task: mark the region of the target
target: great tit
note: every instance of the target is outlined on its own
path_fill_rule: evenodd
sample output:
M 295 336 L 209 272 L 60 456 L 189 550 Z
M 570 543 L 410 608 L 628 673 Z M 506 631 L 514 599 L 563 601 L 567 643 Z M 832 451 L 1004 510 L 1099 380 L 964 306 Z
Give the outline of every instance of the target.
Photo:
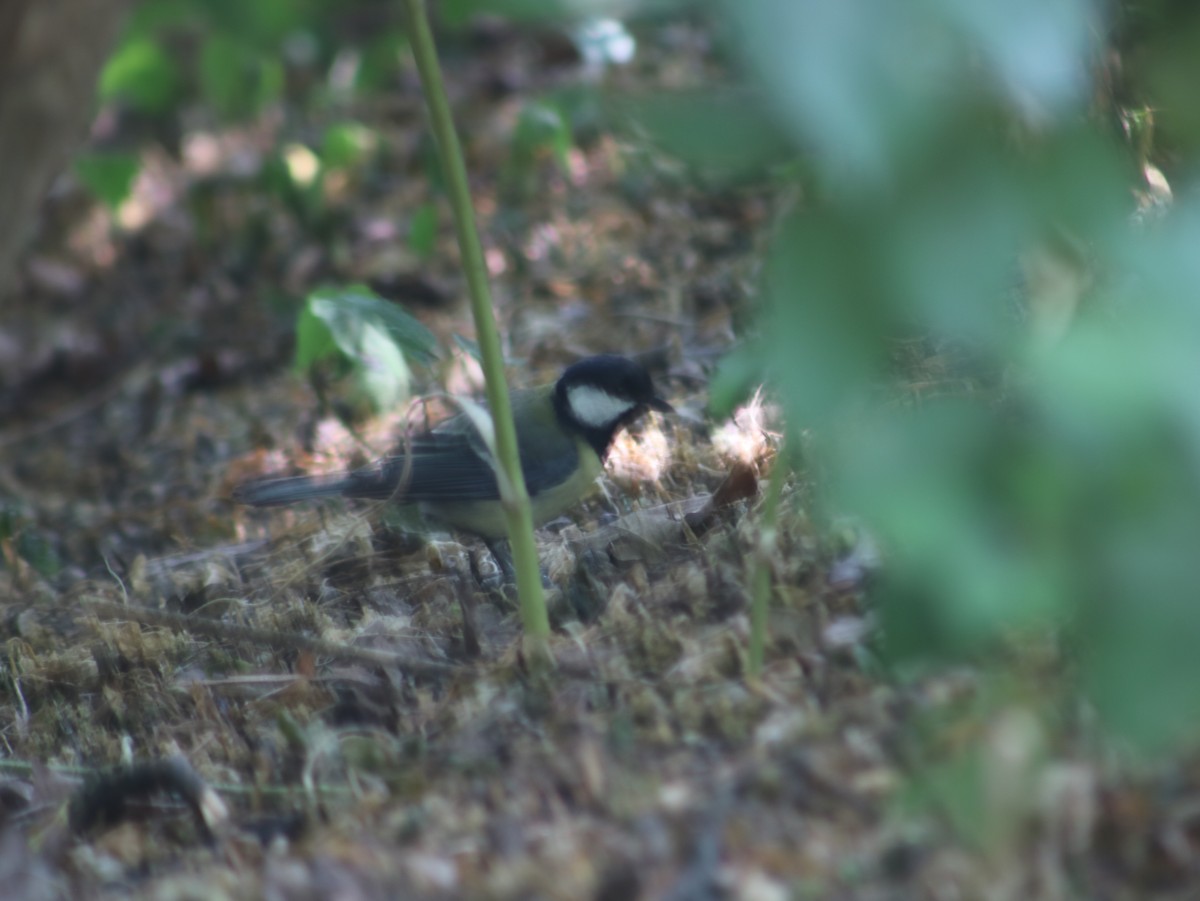
M 522 469 L 537 525 L 564 513 L 591 491 L 616 433 L 648 411 L 674 412 L 669 403 L 656 394 L 651 378 L 641 364 L 614 354 L 586 358 L 568 367 L 554 384 L 512 393 L 512 402 Z M 388 457 L 365 469 L 327 475 L 274 478 L 243 483 L 232 493 L 235 501 L 256 506 L 269 506 L 331 496 L 383 500 L 418 506 L 425 515 L 491 542 L 506 536 L 506 524 L 493 465 L 471 418 L 461 412 L 431 430 L 412 437 Z

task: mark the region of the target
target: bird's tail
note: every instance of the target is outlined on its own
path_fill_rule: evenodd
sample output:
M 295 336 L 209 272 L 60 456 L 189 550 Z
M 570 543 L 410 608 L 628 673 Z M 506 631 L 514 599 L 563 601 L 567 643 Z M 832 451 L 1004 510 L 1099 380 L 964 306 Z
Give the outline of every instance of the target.
M 232 498 L 238 503 L 256 506 L 277 506 L 305 500 L 327 497 L 340 496 L 354 483 L 349 474 L 333 474 L 324 476 L 301 476 L 263 479 L 242 483 L 233 489 Z

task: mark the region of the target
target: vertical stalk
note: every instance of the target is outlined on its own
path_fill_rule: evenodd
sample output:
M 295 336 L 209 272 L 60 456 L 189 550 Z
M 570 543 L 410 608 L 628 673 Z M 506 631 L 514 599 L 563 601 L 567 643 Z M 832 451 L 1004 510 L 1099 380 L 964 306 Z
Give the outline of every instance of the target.
M 531 506 L 520 465 L 515 426 L 504 372 L 502 347 L 494 319 L 484 256 L 476 227 L 465 162 L 449 107 L 424 0 L 403 0 L 407 19 L 407 29 L 430 116 L 432 131 L 438 145 L 469 293 L 486 383 L 487 397 L 494 425 L 496 453 L 504 477 L 499 478 L 516 572 L 521 614 L 526 637 L 537 654 L 544 652 L 549 628 L 534 537 Z
M 754 556 L 754 567 L 751 584 L 752 590 L 750 609 L 750 636 L 748 672 L 753 679 L 759 677 L 763 668 L 768 611 L 771 592 L 771 576 L 773 561 L 777 551 L 777 524 L 783 484 L 790 469 L 788 462 L 788 442 L 786 436 L 777 451 L 769 479 L 762 512 L 758 543 Z

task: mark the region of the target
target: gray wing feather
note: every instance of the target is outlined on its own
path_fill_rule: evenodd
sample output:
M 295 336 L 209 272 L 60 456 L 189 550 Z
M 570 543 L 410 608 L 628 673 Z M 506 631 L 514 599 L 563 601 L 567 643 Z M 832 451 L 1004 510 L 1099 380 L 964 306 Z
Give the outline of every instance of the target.
M 279 505 L 303 500 L 334 496 L 380 500 L 393 499 L 402 503 L 498 499 L 499 491 L 495 473 L 467 416 L 456 415 L 432 431 L 414 437 L 405 448 L 369 467 L 359 470 L 312 477 L 306 476 L 262 480 L 241 485 L 233 492 L 236 501 L 259 506 Z M 532 439 L 518 440 L 526 488 L 532 495 L 567 480 L 578 466 L 578 448 L 573 438 L 559 430 L 551 430 Z M 532 400 L 533 396 L 525 392 L 513 396 L 515 408 Z M 538 466 L 529 466 L 532 459 L 539 460 Z M 410 459 L 409 473 L 403 472 Z

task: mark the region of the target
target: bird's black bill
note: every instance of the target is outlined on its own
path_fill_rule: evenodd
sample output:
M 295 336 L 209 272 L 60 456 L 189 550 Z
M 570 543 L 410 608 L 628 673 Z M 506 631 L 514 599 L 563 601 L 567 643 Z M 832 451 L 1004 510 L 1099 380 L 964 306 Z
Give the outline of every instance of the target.
M 663 399 L 658 397 L 654 397 L 646 403 L 648 407 L 656 411 L 664 413 L 675 413 L 674 407 Z

